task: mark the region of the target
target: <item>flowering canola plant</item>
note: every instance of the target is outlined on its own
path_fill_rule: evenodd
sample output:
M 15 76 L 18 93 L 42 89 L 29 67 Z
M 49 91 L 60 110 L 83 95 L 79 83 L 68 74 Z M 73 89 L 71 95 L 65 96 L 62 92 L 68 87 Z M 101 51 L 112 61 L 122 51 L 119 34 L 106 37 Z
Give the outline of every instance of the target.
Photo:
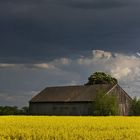
M 82 117 L 58 116 L 1 116 L 0 119 L 0 140 L 140 140 L 140 117 Z

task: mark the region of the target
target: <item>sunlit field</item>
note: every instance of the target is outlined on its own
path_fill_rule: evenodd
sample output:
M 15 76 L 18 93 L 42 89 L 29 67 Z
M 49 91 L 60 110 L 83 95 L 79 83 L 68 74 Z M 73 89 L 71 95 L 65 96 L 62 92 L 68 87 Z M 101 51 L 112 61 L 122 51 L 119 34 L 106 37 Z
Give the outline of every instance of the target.
M 140 140 L 140 117 L 62 117 L 58 116 L 60 117 L 34 116 L 1 116 L 0 119 L 0 140 Z

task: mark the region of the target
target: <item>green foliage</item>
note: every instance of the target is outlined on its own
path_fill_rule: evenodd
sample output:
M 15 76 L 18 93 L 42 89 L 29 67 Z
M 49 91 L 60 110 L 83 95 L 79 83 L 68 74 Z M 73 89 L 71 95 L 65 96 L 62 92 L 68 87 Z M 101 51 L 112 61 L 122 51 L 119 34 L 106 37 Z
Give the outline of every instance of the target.
M 110 76 L 110 75 L 103 72 L 96 72 L 92 74 L 88 79 L 88 81 L 85 85 L 101 84 L 116 84 L 117 83 L 117 79 L 115 79 L 115 78 Z
M 140 116 L 140 99 L 137 99 L 136 97 L 132 100 L 131 104 L 130 113 L 130 115 L 135 116 Z
M 21 113 L 24 115 L 28 115 L 29 113 L 29 107 L 25 106 L 23 108 L 22 106 Z
M 28 115 L 29 114 L 29 110 L 28 107 L 24 107 L 20 109 L 16 106 L 0 106 L 0 115 Z
M 106 92 L 100 91 L 97 95 L 94 102 L 93 103 L 93 115 L 98 116 L 103 116 L 114 115 L 118 115 L 118 105 L 117 98 L 114 96 L 109 95 L 104 93 Z

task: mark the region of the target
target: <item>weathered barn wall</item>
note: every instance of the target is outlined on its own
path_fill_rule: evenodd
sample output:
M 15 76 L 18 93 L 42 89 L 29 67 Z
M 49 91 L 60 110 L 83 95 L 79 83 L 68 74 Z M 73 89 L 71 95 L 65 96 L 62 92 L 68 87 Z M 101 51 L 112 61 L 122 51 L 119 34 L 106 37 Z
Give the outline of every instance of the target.
M 59 102 L 55 102 L 51 103 L 30 103 L 30 113 L 33 115 L 91 115 L 92 113 L 92 103 L 87 103 L 89 102 L 85 103 L 77 102 L 78 103 L 74 102 L 70 102 L 72 103 L 66 102 L 68 103 L 62 102 L 63 103 Z
M 109 94 L 111 95 L 115 95 L 117 98 L 119 106 L 119 115 L 129 115 L 130 107 L 131 102 L 132 100 L 125 91 L 121 88 L 120 87 L 119 85 L 116 85 L 111 91 Z

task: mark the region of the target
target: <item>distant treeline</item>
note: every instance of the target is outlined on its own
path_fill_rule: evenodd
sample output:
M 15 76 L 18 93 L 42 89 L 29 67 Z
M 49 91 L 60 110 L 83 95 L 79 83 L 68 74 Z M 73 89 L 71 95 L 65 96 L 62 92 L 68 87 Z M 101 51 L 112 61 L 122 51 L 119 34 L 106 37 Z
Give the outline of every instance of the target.
M 0 106 L 0 115 L 28 115 L 29 113 L 29 107 L 26 106 L 21 108 L 20 110 L 17 106 Z

